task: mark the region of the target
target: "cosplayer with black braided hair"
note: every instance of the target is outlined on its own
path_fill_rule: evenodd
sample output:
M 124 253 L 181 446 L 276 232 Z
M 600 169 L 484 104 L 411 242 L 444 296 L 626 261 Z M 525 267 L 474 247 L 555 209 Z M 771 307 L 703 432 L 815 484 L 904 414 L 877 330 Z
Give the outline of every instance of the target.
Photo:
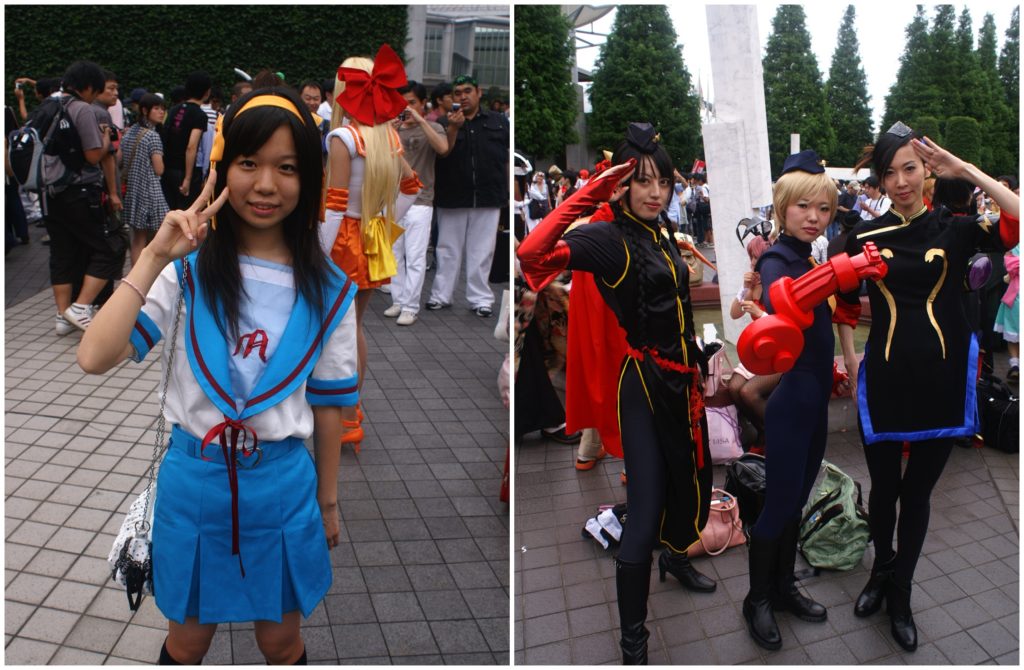
M 1019 198 L 1004 185 L 898 122 L 879 138 L 859 163 L 870 163 L 892 201 L 891 209 L 876 219 L 862 222 L 850 232 L 845 250 L 851 255 L 859 253 L 865 244 L 873 241 L 890 270 L 884 280 L 868 283 L 872 322 L 856 384 L 860 430 L 871 481 L 869 516 L 875 556 L 870 579 L 856 602 L 855 615 L 872 616 L 886 600 L 893 638 L 908 652 L 917 649 L 917 634 L 910 608 L 911 582 L 926 535 L 930 510 L 930 495 L 943 470 L 955 438 L 974 435 L 978 431 L 976 393 L 978 344 L 963 310 L 963 286 L 969 258 L 979 250 L 992 251 L 1013 247 L 1019 237 Z M 923 184 L 929 172 L 940 178 L 963 179 L 983 189 L 1001 206 L 1001 217 L 997 224 L 976 215 L 956 216 L 943 206 L 929 212 L 922 201 Z M 855 369 L 852 332 L 860 305 L 856 291 L 842 296 L 837 314 L 848 313 L 838 327 L 848 370 Z M 911 443 L 905 471 L 901 468 L 904 441 Z
M 695 341 L 687 266 L 660 220 L 669 200 L 672 178 L 672 163 L 650 124 L 631 123 L 626 138 L 613 153 L 614 166 L 601 173 L 549 215 L 523 242 L 517 251 L 526 279 L 536 291 L 565 267 L 593 273 L 602 296 L 626 334 L 626 354 L 619 363 L 618 420 L 628 477 L 627 492 L 629 518 L 616 562 L 616 583 L 624 664 L 647 663 L 647 606 L 652 548 L 660 542 L 666 549 L 659 561 L 660 574 L 687 572 L 678 565 L 688 547 L 698 540 L 709 513 L 712 472 L 699 379 L 706 362 Z M 570 224 L 596 204 L 606 202 L 622 178 L 628 189 L 612 207 L 612 220 L 594 221 L 562 234 Z M 697 573 L 702 590 L 714 590 L 715 584 Z

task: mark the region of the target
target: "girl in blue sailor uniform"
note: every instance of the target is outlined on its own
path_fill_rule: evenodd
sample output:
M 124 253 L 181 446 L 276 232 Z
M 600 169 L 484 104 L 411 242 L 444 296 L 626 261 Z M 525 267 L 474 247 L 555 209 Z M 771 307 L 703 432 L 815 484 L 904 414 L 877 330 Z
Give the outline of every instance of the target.
M 882 135 L 860 163 L 869 163 L 892 200 L 892 209 L 875 219 L 860 223 L 849 235 L 845 249 L 851 256 L 873 241 L 890 269 L 884 280 L 867 284 L 873 318 L 856 384 L 859 425 L 870 479 L 869 518 L 875 557 L 870 579 L 857 600 L 854 613 L 862 618 L 875 614 L 886 601 L 893 637 L 907 652 L 916 650 L 917 634 L 910 607 L 911 584 L 928 528 L 931 492 L 941 475 L 956 437 L 974 436 L 978 429 L 976 393 L 978 346 L 964 311 L 962 288 L 970 257 L 979 249 L 990 251 L 1013 247 L 1019 238 L 1019 197 L 1000 183 L 899 122 Z M 923 184 L 929 170 L 937 176 L 964 179 L 989 193 L 1003 211 L 998 222 L 975 216 L 955 216 L 943 206 L 929 212 L 923 203 Z M 847 369 L 854 369 L 852 319 L 839 327 Z M 841 296 L 848 309 L 859 310 L 860 300 L 855 292 Z M 909 457 L 903 469 L 903 442 L 910 442 Z
M 158 607 L 169 620 L 169 634 L 160 655 L 160 664 L 196 664 L 203 658 L 219 623 L 253 621 L 258 645 L 270 664 L 305 664 L 306 654 L 298 627 L 328 592 L 332 573 L 328 551 L 339 543 L 337 480 L 342 407 L 353 407 L 358 400 L 353 282 L 321 252 L 316 224 L 322 181 L 320 137 L 311 116 L 295 94 L 284 89 L 263 89 L 242 97 L 225 118 L 214 145 L 211 174 L 203 193 L 189 210 L 170 212 L 134 267 L 90 326 L 77 353 L 82 369 L 103 374 L 127 357 L 139 361 L 178 323 L 173 360 L 166 345 L 163 354 L 164 374 L 169 375 L 165 417 L 173 426 L 169 447 L 159 471 L 153 530 L 154 593 Z M 304 440 L 313 436 L 315 460 L 304 447 Z M 177 318 L 179 293 L 185 302 Z

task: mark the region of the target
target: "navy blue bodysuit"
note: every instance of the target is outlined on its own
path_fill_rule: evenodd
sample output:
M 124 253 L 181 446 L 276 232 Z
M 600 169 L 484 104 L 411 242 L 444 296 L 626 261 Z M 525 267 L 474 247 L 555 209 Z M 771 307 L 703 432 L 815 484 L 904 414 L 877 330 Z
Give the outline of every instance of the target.
M 766 540 L 778 538 L 786 525 L 799 517 L 813 485 L 825 451 L 827 439 L 828 405 L 831 393 L 834 344 L 830 307 L 827 302 L 814 308 L 814 321 L 804 332 L 804 348 L 791 370 L 782 375 L 781 381 L 768 400 L 765 418 L 766 446 L 766 475 L 767 483 L 765 505 L 752 531 L 753 535 Z M 760 258 L 756 267 L 764 287 L 763 299 L 767 312 L 773 313 L 768 288 L 783 276 L 798 278 L 811 269 L 811 245 L 788 235 L 782 235 Z

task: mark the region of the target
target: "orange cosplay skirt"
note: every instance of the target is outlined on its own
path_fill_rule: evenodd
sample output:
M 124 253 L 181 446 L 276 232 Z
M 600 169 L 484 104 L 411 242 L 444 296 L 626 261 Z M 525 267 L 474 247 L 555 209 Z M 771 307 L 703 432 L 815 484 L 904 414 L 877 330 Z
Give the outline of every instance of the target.
M 348 277 L 352 279 L 361 290 L 371 289 L 390 284 L 390 277 L 377 281 L 370 280 L 368 259 L 364 251 L 359 219 L 343 216 L 336 239 L 330 253 L 332 261 L 345 272 Z

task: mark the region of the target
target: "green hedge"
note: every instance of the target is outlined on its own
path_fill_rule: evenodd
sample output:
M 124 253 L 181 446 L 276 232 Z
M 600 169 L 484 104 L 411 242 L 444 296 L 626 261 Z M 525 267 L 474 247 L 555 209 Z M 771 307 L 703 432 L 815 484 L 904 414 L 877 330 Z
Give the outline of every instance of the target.
M 118 74 L 122 96 L 137 86 L 167 94 L 175 86 L 183 83 L 190 72 L 204 69 L 229 97 L 231 86 L 240 79 L 231 68 L 238 67 L 252 75 L 265 67 L 285 74 L 289 84 L 300 84 L 303 80 L 333 77 L 341 61 L 352 55 L 374 55 L 381 44 L 387 42 L 402 56 L 408 33 L 407 7 L 403 5 L 353 6 L 331 5 L 297 6 L 97 5 L 7 5 L 5 9 L 5 104 L 17 105 L 13 93 L 15 76 L 60 77 L 71 62 L 82 59 L 94 61 Z M 35 99 L 29 94 L 25 99 L 31 106 Z
M 981 157 L 982 136 L 980 124 L 974 118 L 965 116 L 951 116 L 946 120 L 944 137 L 945 141 L 944 147 L 956 156 L 970 163 L 979 164 Z
M 916 131 L 930 138 L 942 146 L 944 140 L 940 131 L 940 121 L 936 117 L 924 115 L 914 119 L 912 127 Z

